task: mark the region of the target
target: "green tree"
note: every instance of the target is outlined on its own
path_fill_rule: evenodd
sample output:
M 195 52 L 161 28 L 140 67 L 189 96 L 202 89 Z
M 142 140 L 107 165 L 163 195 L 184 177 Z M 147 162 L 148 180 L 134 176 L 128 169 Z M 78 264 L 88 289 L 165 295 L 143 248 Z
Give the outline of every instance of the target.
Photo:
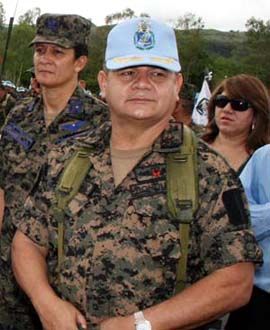
M 5 13 L 4 8 L 2 2 L 0 2 L 0 70 L 1 68 L 1 67 L 3 59 L 4 48 L 5 42 L 5 33 L 4 35 L 5 27 L 4 25 L 5 21 Z
M 18 20 L 19 24 L 27 24 L 32 26 L 35 25 L 36 19 L 40 16 L 41 12 L 40 8 L 36 7 L 36 8 L 29 10 L 25 13 L 23 15 L 19 16 Z
M 89 44 L 89 61 L 87 66 L 84 70 L 82 74 L 81 78 L 85 80 L 87 84 L 87 88 L 93 93 L 97 95 L 99 94 L 99 87 L 97 81 L 97 76 L 98 72 L 102 69 L 103 65 L 106 42 L 107 35 L 110 29 L 110 26 L 103 26 L 101 27 L 92 27 L 91 32 Z
M 186 31 L 194 29 L 198 31 L 198 30 L 202 30 L 204 27 L 204 23 L 201 17 L 197 17 L 192 13 L 187 13 L 182 16 L 178 17 L 177 19 L 173 21 L 173 24 L 175 29 L 179 29 L 186 30 Z
M 150 18 L 150 15 L 147 13 L 142 13 L 141 12 L 140 17 L 146 17 Z
M 269 76 L 270 68 L 269 56 L 270 52 L 270 20 L 264 22 L 263 20 L 252 17 L 247 21 L 246 25 L 247 29 L 245 46 L 246 48 L 246 54 L 242 60 L 246 64 L 247 71 L 257 76 L 261 79 L 268 85 L 270 85 L 270 74 Z
M 114 22 L 118 22 L 126 19 L 135 17 L 135 13 L 132 9 L 128 8 L 120 12 L 119 12 L 109 15 L 105 17 L 105 23 L 106 25 L 111 24 Z
M 20 23 L 22 24 L 15 25 L 13 29 L 12 36 L 9 49 L 8 58 L 6 64 L 6 70 L 5 76 L 11 80 L 18 85 L 22 84 L 25 86 L 29 86 L 29 81 L 25 81 L 25 79 L 29 79 L 29 75 L 25 75 L 25 71 L 32 66 L 32 49 L 28 46 L 34 36 L 34 26 L 24 23 Z
M 261 39 L 262 38 L 269 37 L 270 29 L 270 20 L 269 20 L 265 22 L 264 21 L 260 19 L 256 19 L 255 17 L 251 17 L 246 23 L 247 33 L 248 37 L 255 40 L 259 38 Z
M 180 60 L 183 68 L 183 74 L 185 82 L 188 83 L 195 84 L 199 90 L 203 79 L 205 67 L 209 67 L 212 71 L 211 65 L 211 61 L 206 48 L 206 44 L 203 35 L 204 22 L 203 22 L 201 17 L 196 17 L 193 13 L 188 13 L 181 17 L 179 17 L 170 23 L 176 28 L 176 35 L 178 43 Z
M 109 15 L 105 17 L 105 24 L 107 25 L 119 22 L 120 21 L 127 19 L 130 19 L 136 17 L 135 13 L 132 9 L 128 8 L 120 12 L 119 12 Z M 147 13 L 144 13 L 144 12 L 140 14 L 139 17 L 149 17 L 151 16 Z
M 1 1 L 0 4 L 0 30 L 3 30 L 4 29 L 5 19 L 5 12 L 4 7 Z

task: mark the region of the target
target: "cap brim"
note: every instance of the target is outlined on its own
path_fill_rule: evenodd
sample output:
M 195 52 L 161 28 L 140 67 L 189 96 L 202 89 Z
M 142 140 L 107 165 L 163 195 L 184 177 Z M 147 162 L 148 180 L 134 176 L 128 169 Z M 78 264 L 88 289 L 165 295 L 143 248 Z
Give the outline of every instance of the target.
M 30 47 L 37 43 L 45 43 L 54 44 L 60 46 L 60 47 L 69 49 L 70 48 L 74 48 L 74 46 L 69 40 L 65 39 L 58 40 L 60 39 L 58 38 L 47 36 L 43 36 L 37 35 L 31 42 L 29 45 L 29 47 Z
M 113 58 L 106 61 L 106 68 L 109 70 L 118 70 L 130 67 L 139 66 L 154 66 L 158 67 L 174 72 L 180 72 L 181 68 L 180 63 L 176 60 L 172 58 L 161 57 L 157 56 L 152 56 L 144 57 L 136 55 L 129 55 L 129 56 Z

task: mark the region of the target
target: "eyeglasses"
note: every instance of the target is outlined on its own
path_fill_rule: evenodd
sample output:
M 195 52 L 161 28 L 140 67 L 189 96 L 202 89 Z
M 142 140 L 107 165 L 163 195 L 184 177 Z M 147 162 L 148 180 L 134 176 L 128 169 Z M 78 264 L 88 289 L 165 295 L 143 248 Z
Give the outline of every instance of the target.
M 221 95 L 217 95 L 214 101 L 215 106 L 219 107 L 220 108 L 224 108 L 229 102 L 233 110 L 243 112 L 241 111 L 245 111 L 251 107 L 251 104 L 247 101 L 243 99 L 229 99 L 227 96 L 223 95 L 219 94 Z

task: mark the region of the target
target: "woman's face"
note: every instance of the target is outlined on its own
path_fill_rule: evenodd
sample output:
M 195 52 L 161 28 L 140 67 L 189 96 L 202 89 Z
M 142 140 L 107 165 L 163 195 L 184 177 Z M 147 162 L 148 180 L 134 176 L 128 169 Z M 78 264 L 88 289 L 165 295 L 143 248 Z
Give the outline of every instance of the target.
M 250 106 L 244 111 L 237 111 L 232 107 L 235 107 L 234 102 L 227 102 L 225 97 L 221 103 L 222 104 L 216 104 L 215 109 L 215 120 L 221 134 L 228 136 L 241 136 L 245 135 L 248 137 L 252 125 L 254 121 L 254 110 Z M 225 91 L 221 95 L 227 96 Z M 229 100 L 232 99 L 228 97 Z

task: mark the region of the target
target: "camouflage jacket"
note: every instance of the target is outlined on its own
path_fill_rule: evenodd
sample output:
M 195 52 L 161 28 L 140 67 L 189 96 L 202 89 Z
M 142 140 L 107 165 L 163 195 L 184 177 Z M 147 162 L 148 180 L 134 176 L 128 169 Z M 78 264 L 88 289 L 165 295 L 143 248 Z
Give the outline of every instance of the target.
M 107 122 L 95 135 L 91 134 L 80 144 L 93 146 L 93 152 L 90 156 L 92 165 L 79 191 L 65 211 L 65 240 L 64 259 L 62 264 L 58 283 L 56 270 L 57 260 L 57 221 L 52 210 L 55 202 L 55 187 L 63 170 L 67 154 L 72 154 L 70 147 L 65 144 L 61 147 L 50 152 L 47 173 L 39 188 L 27 201 L 19 229 L 39 245 L 47 247 L 49 252 L 47 257 L 51 283 L 59 295 L 77 306 L 86 317 L 89 323 L 89 329 L 98 329 L 97 323 L 107 317 L 118 315 L 126 315 L 156 304 L 169 298 L 174 294 L 176 278 L 176 270 L 181 253 L 178 229 L 178 221 L 170 219 L 166 203 L 166 168 L 165 157 L 166 153 L 178 150 L 181 143 L 181 125 L 172 123 L 155 142 L 151 151 L 147 152 L 119 186 L 115 187 L 111 165 L 109 144 L 110 128 Z M 198 148 L 200 206 L 191 225 L 190 244 L 187 275 L 189 283 L 193 283 L 218 269 L 243 261 L 261 262 L 261 252 L 250 229 L 248 208 L 241 184 L 238 179 L 223 158 L 201 141 Z
M 89 131 L 96 128 L 103 120 L 108 117 L 108 112 L 106 107 L 87 95 L 78 87 L 69 101 L 67 106 L 55 119 L 48 127 L 45 126 L 43 101 L 41 96 L 35 97 L 27 97 L 18 102 L 9 114 L 2 130 L 0 145 L 0 186 L 5 192 L 5 210 L 1 241 L 1 257 L 4 255 L 8 256 L 8 253 L 3 253 L 3 249 L 8 248 L 11 241 L 10 236 L 4 248 L 4 242 L 13 232 L 11 223 L 16 219 L 13 213 L 24 204 L 25 200 L 29 194 L 34 188 L 41 173 L 47 161 L 47 154 L 53 145 L 58 145 L 63 141 L 70 140 L 70 143 L 76 137 Z
M 15 106 L 16 100 L 16 99 L 12 94 L 8 93 L 7 93 L 2 101 L 1 99 L 0 102 L 0 128 L 2 127 L 6 119 L 8 114 L 13 107 Z

